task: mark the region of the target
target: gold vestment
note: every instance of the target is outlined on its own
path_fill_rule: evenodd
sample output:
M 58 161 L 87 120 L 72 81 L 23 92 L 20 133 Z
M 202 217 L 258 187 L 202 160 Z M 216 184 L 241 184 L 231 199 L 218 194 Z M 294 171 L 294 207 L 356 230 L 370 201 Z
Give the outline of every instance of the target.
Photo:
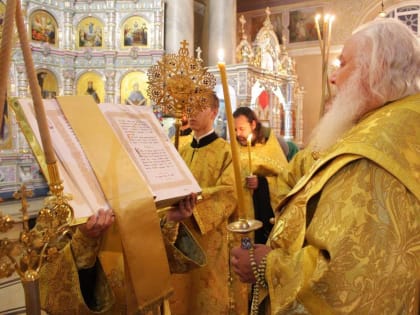
M 103 238 L 101 244 L 96 240 L 87 239 L 77 232 L 69 244 L 65 246 L 59 258 L 43 267 L 41 279 L 41 305 L 50 314 L 148 314 L 160 311 L 170 314 L 166 300 L 172 291 L 170 280 L 170 267 L 167 260 L 168 251 L 179 251 L 173 244 L 174 239 L 164 239 L 152 195 L 147 185 L 102 114 L 96 104 L 90 104 L 86 98 L 77 100 L 73 97 L 60 97 L 59 102 L 94 170 L 103 191 L 116 216 L 116 221 Z M 78 270 L 91 267 L 98 256 L 99 258 L 98 270 L 93 291 L 95 305 L 88 307 L 81 295 Z M 180 237 L 189 238 L 187 233 L 179 233 Z M 175 254 L 178 259 L 189 253 Z M 90 125 L 95 125 L 95 132 L 91 132 Z M 187 243 L 194 247 L 194 241 Z M 201 252 L 199 248 L 193 252 Z
M 303 151 L 290 167 L 291 173 L 285 176 L 284 193 L 288 186 L 293 188 L 282 202 L 276 212 L 276 222 L 268 243 L 274 250 L 267 255 L 266 278 L 270 297 L 266 299 L 265 314 L 416 314 L 419 308 L 414 306 L 419 293 L 416 287 L 420 276 L 420 161 L 419 157 L 420 121 L 420 93 L 387 105 L 366 116 L 339 141 L 315 161 L 313 152 Z
M 231 151 L 230 146 L 224 139 L 218 138 L 205 146 L 193 148 L 188 144 L 180 148 L 180 153 L 201 187 L 203 200 L 199 202 L 194 210 L 192 218 L 185 222 L 207 255 L 207 265 L 184 274 L 179 274 L 172 275 L 174 290 L 174 296 L 170 298 L 172 315 L 190 315 L 194 314 L 207 315 L 223 315 L 229 313 L 229 290 L 228 286 L 229 270 L 228 233 L 227 227 L 228 219 L 236 209 L 236 199 Z
M 271 129 L 266 143 L 257 143 L 253 146 L 251 146 L 251 156 L 252 174 L 258 176 L 266 177 L 269 186 L 270 198 L 270 203 L 273 209 L 275 209 L 280 201 L 282 196 L 278 194 L 277 184 L 278 180 L 278 175 L 281 174 L 288 162 L 281 147 L 272 130 Z M 249 175 L 250 176 L 248 146 L 240 146 L 241 171 L 243 180 Z M 244 180 L 244 193 L 245 204 L 247 208 L 246 213 L 248 219 L 254 219 L 254 209 L 252 197 L 252 191 L 246 188 Z

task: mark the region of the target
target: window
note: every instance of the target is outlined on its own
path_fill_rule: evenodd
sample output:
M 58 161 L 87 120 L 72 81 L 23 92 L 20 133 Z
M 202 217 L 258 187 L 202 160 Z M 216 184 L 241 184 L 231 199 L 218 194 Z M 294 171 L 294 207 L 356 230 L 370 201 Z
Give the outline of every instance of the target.
M 420 37 L 419 22 L 420 9 L 420 5 L 407 5 L 409 6 L 405 6 L 397 8 L 388 13 L 387 16 L 389 18 L 393 18 L 398 19 L 402 21 L 408 26 L 416 33 L 418 37 Z

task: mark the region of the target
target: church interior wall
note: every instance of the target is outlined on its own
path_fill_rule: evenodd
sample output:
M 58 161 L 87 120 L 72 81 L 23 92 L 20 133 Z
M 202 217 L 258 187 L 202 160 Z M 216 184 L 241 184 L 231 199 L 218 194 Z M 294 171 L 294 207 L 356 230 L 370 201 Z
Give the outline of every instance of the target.
M 303 103 L 304 101 L 303 112 L 304 120 L 303 133 L 304 143 L 306 143 L 310 136 L 311 131 L 318 121 L 318 116 L 321 97 L 321 74 L 322 68 L 321 61 L 321 57 L 317 55 L 307 55 L 303 56 L 294 56 L 296 63 L 296 71 L 300 83 L 304 88 L 305 93 Z
M 165 26 L 164 13 L 165 2 L 161 0 L 127 1 L 81 1 L 30 0 L 22 2 L 28 30 L 32 27 L 31 17 L 37 12 L 49 13 L 57 27 L 55 34 L 56 42 L 31 41 L 34 62 L 37 71 L 51 74 L 46 79 L 46 96 L 84 94 L 88 81 L 93 81 L 101 101 L 119 103 L 123 103 L 135 82 L 127 77 L 137 75 L 145 81 L 148 68 L 159 60 L 164 52 L 164 30 Z M 280 42 L 284 40 L 289 54 L 294 59 L 297 81 L 304 91 L 303 106 L 303 144 L 307 142 L 311 132 L 318 120 L 321 95 L 320 85 L 321 79 L 321 60 L 318 40 L 314 39 L 292 42 L 290 32 L 290 22 L 291 12 L 321 8 L 325 12 L 333 12 L 336 16 L 332 33 L 330 60 L 334 59 L 339 53 L 344 41 L 358 25 L 376 18 L 381 8 L 381 1 L 357 0 L 352 1 L 340 0 L 325 1 L 316 0 L 312 1 L 269 1 L 272 5 L 270 18 Z M 202 47 L 204 63 L 209 49 L 209 16 L 214 13 L 209 10 L 208 1 L 202 0 L 194 2 L 194 48 Z M 14 52 L 9 91 L 11 96 L 30 97 L 21 52 L 17 48 Z M 142 19 L 148 23 L 149 35 L 145 44 L 135 45 L 125 45 L 124 25 L 133 17 Z M 80 44 L 80 24 L 96 19 L 103 31 L 99 47 Z M 265 4 L 262 3 L 259 9 L 239 13 L 232 18 L 238 20 L 241 13 L 248 19 L 245 28 L 251 43 L 265 18 Z M 237 102 L 242 106 L 247 106 L 251 97 L 241 90 L 245 87 L 240 85 L 240 76 L 232 75 L 229 79 L 237 90 L 237 95 L 241 97 Z M 419 5 L 420 1 L 406 0 L 384 0 L 385 10 L 392 10 L 398 7 L 412 5 Z M 145 83 L 140 90 L 146 96 Z M 236 22 L 238 38 L 239 43 L 239 23 Z M 247 84 L 251 85 L 255 82 L 250 80 Z M 17 148 L 19 152 L 27 148 Z
M 126 99 L 137 77 L 145 78 L 148 68 L 159 60 L 164 52 L 164 42 L 165 22 L 164 14 L 165 0 L 118 1 L 22 0 L 28 30 L 30 26 L 29 16 L 38 11 L 47 11 L 57 24 L 56 43 L 32 42 L 33 57 L 36 68 L 39 72 L 46 71 L 50 76 L 45 80 L 46 97 L 53 97 L 54 93 L 60 95 L 83 94 L 90 77 L 98 87 L 98 94 L 103 101 L 121 103 Z M 231 18 L 238 20 L 243 13 L 247 20 L 246 28 L 250 42 L 258 29 L 255 24 L 264 21 L 267 3 L 270 7 L 273 17 L 272 21 L 279 38 L 285 35 L 288 53 L 296 62 L 296 75 L 300 86 L 304 88 L 303 109 L 303 143 L 307 142 L 311 132 L 319 119 L 319 111 L 321 100 L 321 58 L 318 40 L 307 40 L 291 43 L 289 31 L 289 12 L 303 9 L 318 8 L 329 10 L 336 15 L 332 33 L 330 61 L 337 57 L 345 40 L 358 25 L 376 18 L 381 9 L 381 0 L 316 0 L 308 1 L 276 0 L 264 1 L 246 0 L 253 3 L 252 10 L 239 12 Z M 4 142 L 0 141 L 0 197 L 3 188 L 16 188 L 20 183 L 25 182 L 43 191 L 45 190 L 38 167 L 22 134 L 16 132 L 17 127 L 11 126 L 10 135 Z M 194 49 L 201 46 L 205 63 L 208 59 L 209 44 L 209 15 L 215 13 L 208 10 L 208 0 L 194 0 Z M 15 49 L 10 74 L 9 92 L 11 96 L 30 97 L 21 52 Z M 103 28 L 101 46 L 81 46 L 77 42 L 77 27 L 83 20 L 97 18 Z M 146 45 L 124 45 L 124 25 L 131 17 L 138 17 L 148 22 L 149 32 Z M 18 289 L 19 298 L 16 304 L 6 306 L 10 293 L 0 289 L 0 314 L 7 308 L 21 308 L 23 295 L 17 279 L 13 283 Z M 389 12 L 401 6 L 420 5 L 420 1 L 406 0 L 384 0 L 385 11 Z M 15 203 L 7 202 L 2 204 L 1 210 L 18 217 L 19 211 Z M 232 86 L 239 87 L 240 76 L 238 70 L 236 75 L 229 78 Z M 34 213 L 41 207 L 42 201 L 31 202 L 30 212 Z M 239 104 L 247 106 L 252 97 L 244 96 Z M 240 29 L 237 27 L 238 39 Z M 142 92 L 146 95 L 144 86 Z M 236 69 L 242 69 L 240 65 Z
M 288 35 L 288 12 L 302 9 L 303 8 L 323 8 L 325 12 L 332 12 L 335 16 L 331 37 L 330 60 L 331 61 L 337 58 L 345 41 L 358 26 L 376 18 L 381 11 L 381 1 L 361 0 L 333 0 L 329 1 L 268 1 L 272 12 L 272 16 L 277 16 L 283 14 L 282 24 L 278 29 Z M 319 120 L 319 113 L 321 101 L 321 58 L 319 44 L 317 40 L 314 41 L 306 41 L 295 43 L 288 41 L 287 45 L 288 53 L 296 60 L 296 72 L 300 85 L 304 87 L 305 92 L 303 102 L 303 120 L 304 144 L 309 140 L 311 132 Z M 259 8 L 255 9 L 255 4 L 250 2 L 249 6 L 254 8 L 253 10 L 238 12 L 237 20 L 242 13 L 247 20 L 246 28 L 249 35 L 256 31 L 252 21 L 260 23 L 264 16 L 264 11 L 267 4 L 261 4 Z M 412 5 L 416 6 L 420 6 L 420 1 L 406 0 L 384 0 L 384 9 L 386 14 L 399 7 L 403 7 Z M 276 28 L 276 20 L 272 18 L 272 22 Z M 330 65 L 330 73 L 334 70 Z

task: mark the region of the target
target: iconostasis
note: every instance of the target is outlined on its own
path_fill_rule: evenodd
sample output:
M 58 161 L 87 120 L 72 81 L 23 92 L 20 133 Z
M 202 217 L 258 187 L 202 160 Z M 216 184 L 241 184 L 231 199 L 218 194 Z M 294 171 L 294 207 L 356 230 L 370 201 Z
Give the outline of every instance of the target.
M 147 69 L 161 59 L 163 54 L 164 36 L 164 5 L 163 1 L 148 0 L 136 1 L 34 1 L 22 1 L 22 9 L 29 39 L 38 82 L 44 99 L 64 95 L 90 95 L 99 103 L 115 103 L 151 106 L 147 94 Z M 48 190 L 48 186 L 43 177 L 27 143 L 9 108 L 5 123 L 5 131 L 0 140 L 0 198 L 4 200 L 13 199 L 13 193 L 23 182 L 35 191 L 35 195 L 44 195 Z M 17 44 L 13 50 L 12 61 L 9 77 L 8 96 L 22 98 L 31 97 L 22 52 Z M 0 37 L 4 19 L 5 9 L 7 1 L 0 0 Z

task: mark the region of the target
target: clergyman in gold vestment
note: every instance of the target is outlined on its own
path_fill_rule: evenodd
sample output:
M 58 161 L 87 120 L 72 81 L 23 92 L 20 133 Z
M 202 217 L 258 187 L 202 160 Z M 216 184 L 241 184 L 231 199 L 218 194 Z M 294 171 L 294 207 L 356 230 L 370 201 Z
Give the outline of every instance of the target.
M 202 189 L 203 200 L 197 203 L 192 216 L 184 222 L 202 247 L 207 257 L 207 265 L 202 268 L 198 268 L 185 274 L 173 275 L 174 296 L 170 298 L 172 315 L 229 315 L 230 298 L 229 285 L 229 257 L 227 224 L 229 219 L 236 207 L 236 195 L 234 185 L 233 167 L 230 146 L 223 138 L 218 137 L 213 128 L 213 122 L 218 113 L 219 101 L 214 93 L 211 105 L 190 118 L 189 122 L 194 134 L 194 138 L 191 144 L 180 147 L 180 153 Z
M 420 43 L 408 26 L 394 19 L 378 19 L 359 28 L 344 45 L 340 58 L 340 66 L 331 77 L 331 83 L 336 85 L 337 93 L 329 110 L 320 121 L 307 148 L 296 156 L 284 178 L 283 199 L 276 211 L 276 222 L 266 245 L 258 244 L 250 251 L 235 247 L 231 253 L 235 271 L 244 282 L 258 283 L 259 310 L 254 307 L 254 314 L 396 314 L 418 314 L 420 267 Z
M 66 244 L 58 257 L 44 266 L 41 271 L 40 284 L 42 309 L 51 315 L 96 314 L 116 315 L 135 314 L 155 314 L 170 315 L 169 304 L 166 299 L 172 292 L 162 292 L 162 300 L 158 300 L 147 308 L 134 310 L 129 308 L 128 304 L 132 303 L 134 292 L 129 283 L 135 279 L 129 279 L 126 268 L 127 261 L 122 248 L 118 230 L 125 227 L 114 223 L 114 214 L 112 210 L 105 211 L 101 209 L 97 215 L 91 216 L 85 224 L 79 226 L 76 230 L 70 241 Z M 194 193 L 179 202 L 178 206 L 170 209 L 162 220 L 162 230 L 169 261 L 175 265 L 177 271 L 180 265 L 187 269 L 192 266 L 196 267 L 194 261 L 188 257 L 188 252 L 193 251 L 201 257 L 196 261 L 205 261 L 204 255 L 185 229 L 183 224 L 175 239 L 164 225 L 174 224 L 190 216 L 197 200 Z M 149 251 L 154 249 L 142 247 L 142 239 L 138 238 L 139 251 Z M 156 265 L 164 262 L 154 261 Z M 176 246 L 175 241 L 180 242 Z M 177 248 L 180 243 L 184 244 Z
M 260 243 L 265 243 L 272 228 L 272 224 L 269 220 L 274 216 L 273 211 L 279 202 L 281 197 L 278 193 L 277 185 L 278 177 L 288 162 L 280 144 L 272 129 L 264 126 L 258 119 L 254 111 L 248 107 L 238 107 L 233 114 L 236 135 L 240 148 L 242 178 L 246 178 L 246 192 L 244 195 L 245 203 L 247 207 L 247 218 L 252 219 L 257 219 L 263 223 L 263 227 L 255 232 L 255 242 Z M 252 135 L 252 139 L 248 140 L 248 135 Z

